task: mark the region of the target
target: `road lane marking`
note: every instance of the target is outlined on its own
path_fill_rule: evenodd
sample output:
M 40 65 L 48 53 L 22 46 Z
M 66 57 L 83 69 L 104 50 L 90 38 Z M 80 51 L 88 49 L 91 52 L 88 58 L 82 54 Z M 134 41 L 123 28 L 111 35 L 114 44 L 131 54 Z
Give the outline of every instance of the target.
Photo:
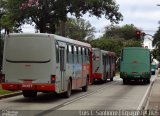
M 115 82 L 108 84 L 110 85 L 105 85 L 100 88 L 97 89 L 85 94 L 86 95 L 79 96 L 81 97 L 74 98 L 71 100 L 56 106 L 45 111 L 39 113 L 34 116 L 36 116 L 49 114 L 50 113 L 63 107 L 70 104 L 75 102 L 86 97 L 94 94 L 103 90 L 104 90 L 104 88 L 112 86 L 115 84 L 120 83 L 118 82 L 117 82 L 113 81 Z
M 144 103 L 147 98 L 147 97 L 149 94 L 152 86 L 155 80 L 155 77 L 154 77 L 151 82 L 148 88 L 147 89 L 147 90 L 144 95 L 137 109 L 137 110 L 141 110 Z

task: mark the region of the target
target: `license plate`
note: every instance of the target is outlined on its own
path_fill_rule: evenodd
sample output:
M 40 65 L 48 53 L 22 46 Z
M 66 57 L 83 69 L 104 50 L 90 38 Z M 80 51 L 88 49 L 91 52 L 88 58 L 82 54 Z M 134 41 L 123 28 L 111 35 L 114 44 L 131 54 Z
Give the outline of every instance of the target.
M 24 81 L 24 83 L 22 83 L 22 88 L 32 88 L 33 84 L 32 86 L 32 81 Z
M 33 85 L 31 84 L 22 84 L 22 88 L 32 88 Z

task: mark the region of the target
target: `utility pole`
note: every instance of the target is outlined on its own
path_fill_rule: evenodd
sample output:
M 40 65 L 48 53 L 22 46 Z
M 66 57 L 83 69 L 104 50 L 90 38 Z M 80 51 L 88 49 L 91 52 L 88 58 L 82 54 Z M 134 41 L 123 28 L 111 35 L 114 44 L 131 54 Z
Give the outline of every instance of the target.
M 1 19 L 3 14 L 2 11 L 2 0 L 0 0 L 0 6 L 1 4 L 0 9 L 0 39 L 2 39 L 1 31 L 2 27 L 2 23 L 1 25 L 2 21 Z

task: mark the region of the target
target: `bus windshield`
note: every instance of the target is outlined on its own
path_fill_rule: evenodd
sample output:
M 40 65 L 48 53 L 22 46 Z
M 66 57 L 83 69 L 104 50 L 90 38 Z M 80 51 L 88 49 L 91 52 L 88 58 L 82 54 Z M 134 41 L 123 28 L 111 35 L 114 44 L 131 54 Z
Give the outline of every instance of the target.
M 9 62 L 26 62 L 30 63 L 39 62 L 46 62 L 50 61 L 50 49 L 51 43 L 49 38 L 33 37 L 13 37 L 9 38 L 6 38 L 6 42 L 7 40 L 5 47 L 6 45 L 6 53 L 5 51 L 6 56 L 6 60 Z

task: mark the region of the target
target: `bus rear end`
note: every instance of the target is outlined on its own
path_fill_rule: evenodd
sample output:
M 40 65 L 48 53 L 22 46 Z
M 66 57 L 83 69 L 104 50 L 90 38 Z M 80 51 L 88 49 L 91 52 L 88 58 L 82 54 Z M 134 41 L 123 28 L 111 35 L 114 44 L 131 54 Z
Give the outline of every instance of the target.
M 93 48 L 92 50 L 93 54 L 92 60 L 93 62 L 93 66 L 92 70 L 93 74 L 93 81 L 100 80 L 102 80 L 103 76 L 101 68 L 101 61 L 102 63 L 101 58 L 101 50 L 97 48 Z
M 22 90 L 25 97 L 31 97 L 36 96 L 38 91 L 55 91 L 55 84 L 54 86 L 55 80 L 55 67 L 52 65 L 50 65 L 54 62 L 51 58 L 51 40 L 47 35 L 33 34 L 35 35 L 29 34 L 10 34 L 12 35 L 8 35 L 5 39 L 4 52 L 3 63 L 3 67 L 2 72 L 4 76 L 4 82 L 2 83 L 2 87 L 3 89 L 13 91 Z
M 150 71 L 150 67 L 151 69 L 150 63 L 151 59 L 150 61 L 151 56 L 150 58 L 150 53 L 148 49 L 141 48 L 135 47 L 131 48 L 126 48 L 122 50 L 122 53 L 120 65 L 120 76 L 123 80 L 124 83 L 128 82 L 126 81 L 135 80 L 142 80 L 147 82 L 148 84 L 150 81 L 151 74 Z

